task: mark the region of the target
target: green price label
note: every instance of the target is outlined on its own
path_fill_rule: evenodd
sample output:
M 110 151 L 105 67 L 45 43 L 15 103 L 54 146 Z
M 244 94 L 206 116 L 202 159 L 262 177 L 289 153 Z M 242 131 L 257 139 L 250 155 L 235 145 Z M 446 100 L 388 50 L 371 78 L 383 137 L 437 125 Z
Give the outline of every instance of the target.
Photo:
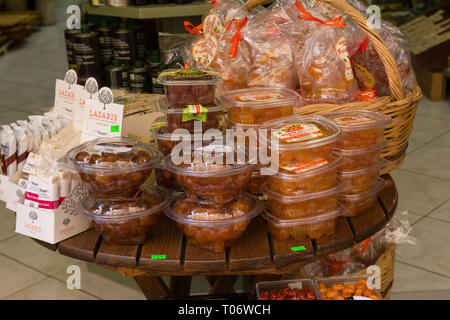
M 111 132 L 113 133 L 120 132 L 120 125 L 111 125 Z
M 182 118 L 182 122 L 185 122 L 193 120 L 197 121 L 206 122 L 208 109 L 207 108 L 202 106 L 203 105 L 187 105 L 183 112 Z
M 306 247 L 302 246 L 297 246 L 299 247 L 291 247 L 291 250 L 295 252 L 296 251 L 306 250 Z
M 153 260 L 162 260 L 166 259 L 166 255 L 152 255 L 151 258 Z

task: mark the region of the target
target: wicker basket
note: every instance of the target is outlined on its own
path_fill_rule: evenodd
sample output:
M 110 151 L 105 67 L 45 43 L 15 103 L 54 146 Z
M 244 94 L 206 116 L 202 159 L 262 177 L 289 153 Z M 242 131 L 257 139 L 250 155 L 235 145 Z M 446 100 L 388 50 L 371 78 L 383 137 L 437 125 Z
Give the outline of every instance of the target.
M 393 245 L 388 246 L 384 252 L 380 256 L 377 260 L 375 264 L 380 268 L 381 286 L 380 291 L 384 299 L 389 299 L 391 292 L 394 279 L 395 257 L 395 252 L 396 248 L 395 244 L 391 244 Z M 313 277 L 303 274 L 295 274 L 291 274 L 283 275 L 281 279 L 314 279 L 316 280 L 322 277 Z M 363 269 L 355 274 L 348 275 L 348 277 L 363 276 L 368 276 L 367 269 Z
M 320 114 L 343 110 L 351 110 L 360 109 L 377 111 L 389 116 L 394 120 L 393 124 L 386 128 L 385 133 L 385 138 L 389 141 L 382 152 L 383 157 L 387 160 L 387 165 L 382 171 L 382 173 L 387 173 L 399 167 L 403 161 L 406 153 L 406 149 L 408 145 L 408 139 L 412 129 L 418 102 L 422 96 L 421 88 L 417 86 L 409 92 L 404 93 L 401 79 L 399 71 L 394 59 L 376 30 L 368 28 L 367 21 L 361 13 L 344 0 L 322 0 L 344 13 L 358 26 L 365 32 L 379 54 L 381 60 L 385 68 L 388 78 L 392 96 L 379 97 L 373 102 L 366 102 L 360 101 L 340 105 L 334 104 L 316 104 L 304 106 L 298 110 L 298 114 Z M 265 0 L 248 0 L 245 5 L 251 9 L 267 1 Z

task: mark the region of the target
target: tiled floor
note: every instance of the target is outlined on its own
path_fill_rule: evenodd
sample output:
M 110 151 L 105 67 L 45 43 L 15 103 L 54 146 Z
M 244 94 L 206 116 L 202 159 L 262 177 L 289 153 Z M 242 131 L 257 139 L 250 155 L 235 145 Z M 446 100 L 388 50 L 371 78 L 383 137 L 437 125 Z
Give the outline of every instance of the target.
M 408 210 L 413 227 L 411 235 L 417 238 L 417 245 L 405 245 L 398 250 L 392 298 L 405 299 L 450 299 L 450 214 L 450 101 L 432 103 L 425 97 L 420 103 L 408 151 L 408 156 L 403 166 L 392 174 L 399 189 L 399 210 Z M 1 203 L 0 211 L 0 299 L 145 299 L 133 281 L 91 264 L 71 259 L 45 249 L 29 239 L 14 233 L 14 215 Z M 62 32 L 65 18 L 64 1 L 56 1 L 57 25 L 44 27 L 27 38 L 22 45 L 0 57 L 0 125 L 24 118 L 31 114 L 40 114 L 53 104 L 54 79 L 63 77 L 66 67 L 65 51 Z M 65 282 L 69 276 L 66 272 L 68 265 L 78 264 L 81 269 L 81 290 L 68 290 Z M 201 278 L 194 278 L 194 292 L 206 292 L 207 285 Z

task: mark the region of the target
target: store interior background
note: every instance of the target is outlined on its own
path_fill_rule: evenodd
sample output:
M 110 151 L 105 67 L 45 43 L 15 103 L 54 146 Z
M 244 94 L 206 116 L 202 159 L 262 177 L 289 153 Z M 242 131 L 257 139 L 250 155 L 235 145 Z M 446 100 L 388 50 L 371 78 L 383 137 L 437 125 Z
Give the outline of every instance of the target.
M 417 245 L 401 245 L 396 256 L 394 287 L 391 299 L 450 299 L 450 182 L 450 100 L 432 102 L 425 97 L 420 102 L 409 144 L 406 161 L 401 167 L 392 173 L 399 191 L 398 212 L 407 210 L 413 228 L 411 234 L 417 241 Z M 95 265 L 70 258 L 48 250 L 26 237 L 14 233 L 15 215 L 5 208 L 5 204 L 1 201 L 0 209 L 0 299 L 146 299 L 132 279 L 121 276 Z M 55 0 L 55 9 L 57 24 L 49 26 L 43 26 L 6 54 L 0 57 L 0 125 L 23 119 L 32 114 L 42 114 L 53 104 L 55 79 L 63 77 L 67 67 L 63 30 L 67 16 L 65 12 L 68 5 L 80 2 L 75 0 Z M 66 288 L 67 267 L 74 264 L 81 266 L 81 290 L 70 290 Z M 203 277 L 194 277 L 192 287 L 193 293 L 206 293 L 210 286 Z M 235 286 L 236 290 L 242 289 L 242 282 L 240 278 Z

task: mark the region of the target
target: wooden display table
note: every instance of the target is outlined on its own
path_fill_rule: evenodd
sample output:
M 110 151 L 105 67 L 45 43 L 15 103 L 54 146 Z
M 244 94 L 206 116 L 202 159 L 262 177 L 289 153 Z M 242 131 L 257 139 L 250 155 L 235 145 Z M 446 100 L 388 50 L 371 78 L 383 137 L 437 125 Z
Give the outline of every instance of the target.
M 61 254 L 82 260 L 96 263 L 122 275 L 133 277 L 148 299 L 173 296 L 189 296 L 191 275 L 205 275 L 212 287 L 211 294 L 232 292 L 233 285 L 238 275 L 245 275 L 248 290 L 252 286 L 248 276 L 261 275 L 280 275 L 294 271 L 299 267 L 313 261 L 318 258 L 350 247 L 356 242 L 360 242 L 384 228 L 395 212 L 398 196 L 394 182 L 389 175 L 382 176 L 386 182 L 384 189 L 380 192 L 377 205 L 371 210 L 357 217 L 349 218 L 339 217 L 335 234 L 303 242 L 288 241 L 282 242 L 270 237 L 263 219 L 259 217 L 252 221 L 243 237 L 224 253 L 215 253 L 189 245 L 176 224 L 164 217 L 154 229 L 152 236 L 142 245 L 119 246 L 105 244 L 97 232 L 92 229 L 54 245 L 37 241 L 42 245 L 52 250 L 58 250 Z M 169 289 L 159 276 L 171 276 L 171 284 Z

